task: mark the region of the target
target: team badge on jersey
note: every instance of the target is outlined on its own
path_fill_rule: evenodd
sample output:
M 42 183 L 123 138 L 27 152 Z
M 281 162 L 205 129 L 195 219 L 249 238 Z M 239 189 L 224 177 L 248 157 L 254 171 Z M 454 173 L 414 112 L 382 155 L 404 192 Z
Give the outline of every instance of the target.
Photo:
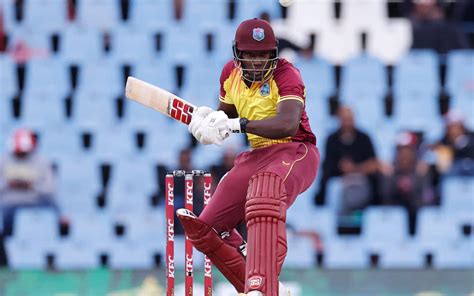
M 265 37 L 264 29 L 262 28 L 254 28 L 253 31 L 253 36 L 252 36 L 254 40 L 258 41 L 262 41 Z
M 260 90 L 260 94 L 263 96 L 268 96 L 270 92 L 270 87 L 268 83 L 265 83 L 261 86 Z

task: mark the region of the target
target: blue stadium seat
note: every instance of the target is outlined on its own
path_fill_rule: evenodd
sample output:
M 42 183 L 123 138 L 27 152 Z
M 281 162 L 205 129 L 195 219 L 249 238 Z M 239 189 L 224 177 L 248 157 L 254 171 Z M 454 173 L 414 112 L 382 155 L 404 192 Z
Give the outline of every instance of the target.
M 146 160 L 142 161 L 132 160 L 130 161 L 117 161 L 114 163 L 111 177 L 108 187 L 107 200 L 107 207 L 113 214 L 131 212 L 140 213 L 144 212 L 151 207 L 151 197 L 153 193 L 157 192 L 157 179 L 154 164 Z
M 99 261 L 100 257 L 99 253 L 94 250 L 87 242 L 83 241 L 78 241 L 71 239 L 66 238 L 60 241 L 57 246 L 56 255 L 54 263 L 56 268 L 62 271 L 67 270 L 77 270 L 94 269 L 99 267 L 100 263 Z
M 0 88 L 0 98 L 2 104 L 5 99 L 10 99 L 17 93 L 18 89 L 16 75 L 15 66 L 15 62 L 7 55 L 0 55 L 0 67 L 3 71 L 0 71 L 0 81 L 2 81 L 2 85 Z M 3 109 L 2 107 L 1 112 L 3 116 Z M 4 119 L 0 115 L 0 120 Z
M 324 242 L 324 266 L 327 268 L 339 269 L 354 268 L 365 268 L 369 266 L 369 255 L 366 249 L 364 244 L 357 238 L 353 237 L 343 237 Z
M 38 145 L 38 152 L 42 155 L 50 159 L 58 161 L 65 160 L 69 158 L 74 158 L 78 157 L 81 153 L 81 140 L 79 132 L 72 128 L 68 126 L 64 127 L 43 130 L 40 134 Z
M 391 121 L 386 121 L 386 122 L 371 126 L 372 127 L 366 126 L 367 130 L 366 130 L 370 136 L 374 146 L 377 158 L 378 158 L 386 162 L 392 163 L 394 161 L 395 153 L 395 148 L 394 144 L 398 133 L 400 132 L 397 126 Z
M 428 138 L 432 140 L 439 139 L 442 135 L 442 130 L 443 128 L 441 118 L 439 111 L 437 97 L 432 95 L 411 92 L 403 92 L 396 96 L 394 100 L 393 112 L 394 122 L 400 130 L 412 130 L 423 131 Z
M 204 34 L 190 30 L 184 26 L 172 26 L 163 31 L 162 42 L 162 51 L 158 54 L 161 58 L 178 63 L 188 63 L 194 61 L 197 57 L 201 57 L 205 55 L 206 47 L 206 39 Z
M 148 269 L 154 267 L 154 256 L 159 254 L 164 255 L 166 237 L 165 239 L 165 218 L 162 210 L 154 210 L 138 215 L 134 214 L 124 215 L 117 221 L 125 226 L 125 232 L 123 237 L 117 238 L 111 250 L 110 264 L 112 268 L 133 268 Z M 129 253 L 132 248 L 134 250 L 133 254 Z M 181 255 L 181 253 L 176 253 L 175 257 Z
M 461 227 L 457 225 L 455 217 L 451 215 L 446 215 L 440 208 L 434 207 L 424 207 L 419 210 L 417 222 L 417 230 L 416 230 L 418 242 L 423 249 L 431 251 L 442 245 L 447 245 L 461 238 Z
M 457 216 L 471 217 L 472 223 L 474 223 L 474 177 L 467 177 L 451 176 L 443 179 L 441 185 L 442 192 L 441 193 L 441 199 L 442 209 L 446 215 L 458 217 Z
M 342 179 L 338 177 L 333 177 L 327 182 L 326 196 L 325 200 L 327 205 L 330 209 L 336 213 L 340 213 L 339 212 L 341 206 L 342 192 L 343 188 Z
M 57 199 L 58 205 L 62 212 L 66 214 L 76 213 L 79 208 L 81 213 L 89 213 L 97 211 L 96 199 L 101 189 L 101 177 L 99 165 L 93 159 L 82 156 L 83 157 L 74 157 L 64 158 L 58 165 L 58 186 Z
M 65 124 L 65 103 L 63 97 L 52 93 L 41 93 L 25 92 L 22 99 L 21 120 L 22 125 L 38 130 L 42 130 L 57 127 Z M 48 110 L 47 114 L 44 110 Z
M 474 95 L 474 71 L 471 70 L 474 66 L 474 50 L 455 50 L 448 52 L 447 61 L 446 84 L 447 89 L 451 95 L 455 96 L 459 96 L 463 94 L 472 98 Z M 471 112 L 472 110 L 472 105 L 471 106 Z
M 134 29 L 127 26 L 121 26 L 116 28 L 111 32 L 112 38 L 112 58 L 123 63 L 133 63 L 151 61 L 156 58 L 157 54 L 154 45 L 154 35 L 148 32 L 138 29 Z
M 15 220 L 13 236 L 7 239 L 6 244 L 6 250 L 9 262 L 9 266 L 13 269 L 35 268 L 40 269 L 46 267 L 47 262 L 46 258 L 48 254 L 54 254 L 55 249 L 58 241 L 58 219 L 57 214 L 54 210 L 49 208 L 33 209 L 28 209 L 24 208 L 17 211 L 14 218 Z
M 113 126 L 118 122 L 118 118 L 116 116 L 116 97 L 107 92 L 95 91 L 89 90 L 91 91 L 81 91 L 76 93 L 73 100 L 73 114 L 72 119 L 76 127 L 83 129 L 94 130 L 104 128 L 109 128 Z
M 65 1 L 35 0 L 37 1 L 26 1 L 24 7 L 24 17 L 23 24 L 29 28 L 37 32 L 39 31 L 44 32 L 52 33 L 53 32 L 59 31 L 66 25 L 67 21 L 66 19 L 67 15 L 67 2 Z
M 446 244 L 436 247 L 433 258 L 433 266 L 438 269 L 467 269 L 472 270 L 474 267 L 474 240 L 466 238 L 450 242 Z
M 21 25 L 12 30 L 9 36 L 9 49 L 13 51 L 13 50 L 17 50 L 19 45 L 22 45 L 32 49 L 36 49 L 36 55 L 29 62 L 33 61 L 36 59 L 42 59 L 47 58 L 48 55 L 51 54 L 51 38 L 50 34 L 43 32 L 30 29 L 25 26 Z
M 315 93 L 318 98 L 326 98 L 333 93 L 335 89 L 335 74 L 334 69 L 330 63 L 326 60 L 314 56 L 311 60 L 303 59 L 295 60 L 294 65 L 300 70 L 301 76 L 307 88 L 315 88 Z
M 120 2 L 113 0 L 83 0 L 78 2 L 77 9 L 77 17 L 76 22 L 81 25 L 87 27 L 101 29 L 110 29 L 116 26 L 120 21 Z
M 135 63 L 132 72 L 135 77 L 145 81 L 151 84 L 159 86 L 164 89 L 170 90 L 174 90 L 176 86 L 174 66 L 170 62 L 166 60 L 161 59 L 157 59 L 153 62 L 141 62 Z
M 404 208 L 395 206 L 385 206 L 383 207 L 369 207 L 364 210 L 362 221 L 362 237 L 368 249 L 375 252 L 379 252 L 389 245 L 400 243 L 408 239 L 408 216 L 406 211 Z
M 182 97 L 190 101 L 197 106 L 208 106 L 212 108 L 217 108 L 219 101 L 219 88 L 220 82 L 219 82 L 222 69 L 224 65 L 215 62 L 210 59 L 206 59 L 192 64 L 187 68 L 184 88 L 181 93 Z
M 224 24 L 226 25 L 230 24 L 230 20 L 228 18 L 228 2 L 219 0 L 208 0 L 204 1 L 198 0 L 189 0 L 185 2 L 183 17 L 180 23 L 190 29 L 201 32 L 212 30 Z
M 472 94 L 464 92 L 464 93 L 461 92 L 451 97 L 450 108 L 458 110 L 463 113 L 466 126 L 469 130 L 474 130 L 474 116 L 471 115 L 474 114 L 474 94 Z
M 387 90 L 387 76 L 386 69 L 383 63 L 378 59 L 366 54 L 363 54 L 348 61 L 342 69 L 341 78 L 341 94 L 343 97 L 350 96 L 352 91 L 359 91 L 363 93 L 371 93 L 380 96 L 384 95 Z M 353 98 L 357 100 L 359 98 Z
M 95 158 L 104 162 L 108 162 L 112 163 L 120 160 L 124 158 L 131 159 L 137 156 L 139 152 L 138 148 L 136 145 L 136 134 L 132 131 L 118 126 L 109 128 L 100 128 L 94 130 L 90 152 L 92 152 Z
M 222 25 L 215 28 L 210 32 L 213 37 L 213 49 L 210 57 L 214 58 L 217 63 L 224 64 L 233 58 L 232 46 L 235 35 L 235 26 Z
M 103 51 L 103 33 L 97 29 L 85 28 L 77 26 L 69 26 L 63 29 L 61 36 L 60 50 L 59 53 L 62 59 L 70 63 L 77 64 L 86 63 L 93 64 L 101 59 L 105 54 Z M 91 81 L 90 75 L 86 80 Z
M 165 115 L 161 114 L 154 110 L 136 102 L 131 100 L 126 100 L 124 106 L 125 106 L 124 115 L 122 122 L 126 127 L 132 130 L 146 130 L 152 127 L 163 127 L 167 125 L 168 120 Z
M 437 95 L 440 89 L 439 72 L 438 67 L 439 63 L 437 54 L 433 51 L 427 50 L 412 50 L 401 59 L 394 69 L 394 90 L 397 97 L 401 93 L 412 93 L 412 96 L 433 96 Z
M 315 242 L 312 238 L 307 236 L 297 235 L 293 232 L 288 232 L 287 237 L 288 252 L 285 260 L 284 267 L 287 268 L 310 269 L 316 266 L 316 246 Z
M 135 28 L 148 32 L 156 32 L 169 27 L 176 25 L 176 21 L 174 18 L 173 2 L 165 0 L 144 0 L 140 1 L 134 1 L 130 2 L 130 7 L 129 24 Z
M 379 257 L 380 255 L 379 265 L 381 268 L 400 269 L 419 269 L 424 267 L 425 260 L 424 253 L 416 242 L 412 240 L 406 240 L 401 242 L 395 243 L 388 243 L 380 252 Z M 387 230 L 388 234 L 389 232 L 388 228 Z
M 259 18 L 262 12 L 266 12 L 270 14 L 271 19 L 277 19 L 282 17 L 281 10 L 281 6 L 278 1 L 268 0 L 255 1 L 249 0 L 241 0 L 237 2 L 237 14 L 236 18 L 237 22 L 244 21 L 242 20 L 253 18 Z
M 329 97 L 335 90 L 335 77 L 334 68 L 325 60 L 318 58 L 313 58 L 310 60 L 301 59 L 294 62 L 295 66 L 300 70 L 301 76 L 305 85 L 307 93 L 306 98 L 306 111 L 311 119 L 323 120 L 329 117 L 329 105 L 328 101 Z
M 63 60 L 56 58 L 49 58 L 47 59 L 35 59 L 27 64 L 25 79 L 25 87 L 24 91 L 34 94 L 46 93 L 61 96 L 65 96 L 70 87 L 69 82 L 67 68 Z
M 147 141 L 144 153 L 149 157 L 150 161 L 168 166 L 170 168 L 177 168 L 178 162 L 178 157 L 181 150 L 190 144 L 190 135 L 185 126 L 171 119 L 167 119 L 168 123 L 164 126 L 153 130 L 147 133 Z M 171 138 L 170 135 L 174 135 Z
M 15 6 L 13 2 L 2 2 L 2 6 L 3 18 L 4 24 L 6 31 L 10 31 L 17 27 L 19 25 L 16 20 L 15 17 Z
M 102 254 L 108 254 L 115 241 L 114 228 L 112 219 L 107 213 L 101 212 L 85 212 L 76 211 L 75 213 L 71 213 L 69 217 L 70 221 L 70 230 L 68 240 L 77 244 L 81 244 L 86 246 L 88 252 L 94 252 L 98 257 Z
M 110 59 L 103 59 L 99 61 L 91 61 L 81 64 L 78 77 L 78 83 L 76 92 L 84 91 L 85 92 L 90 92 L 92 91 L 116 96 L 123 95 L 125 83 L 125 80 L 122 73 L 122 69 L 120 64 Z

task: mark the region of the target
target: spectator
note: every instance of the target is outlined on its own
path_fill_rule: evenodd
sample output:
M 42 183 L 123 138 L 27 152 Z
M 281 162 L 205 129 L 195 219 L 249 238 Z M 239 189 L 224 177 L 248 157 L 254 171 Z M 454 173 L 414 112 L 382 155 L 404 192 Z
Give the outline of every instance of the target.
M 23 207 L 49 207 L 58 210 L 54 201 L 55 187 L 55 179 L 52 164 L 35 153 L 36 145 L 36 140 L 34 134 L 29 129 L 18 129 L 14 134 L 11 143 L 11 153 L 0 159 L 0 209 L 2 210 L 4 227 L 4 234 L 8 236 L 12 233 L 13 225 L 13 217 L 16 210 Z
M 217 164 L 211 167 L 211 172 L 213 179 L 214 187 L 227 172 L 231 170 L 234 165 L 234 160 L 237 154 L 237 152 L 235 149 L 228 147 L 224 152 L 221 159 L 220 163 Z
M 446 128 L 444 137 L 435 145 L 434 149 L 437 156 L 437 163 L 438 170 L 442 173 L 447 173 L 457 175 L 474 175 L 474 135 L 467 130 L 464 123 L 464 117 L 458 110 L 451 110 L 445 115 Z
M 414 3 L 410 17 L 412 22 L 413 30 L 413 42 L 412 47 L 416 49 L 433 49 L 440 53 L 444 54 L 453 49 L 468 48 L 468 43 L 467 38 L 460 28 L 456 24 L 449 22 L 445 19 L 445 13 L 441 7 L 437 4 L 436 0 L 419 0 Z
M 339 129 L 330 135 L 327 140 L 325 149 L 326 153 L 323 161 L 322 174 L 320 189 L 316 196 L 316 204 L 325 204 L 326 185 L 329 179 L 336 176 L 343 176 L 343 207 L 342 211 L 347 213 L 364 207 L 370 203 L 378 203 L 377 196 L 377 178 L 378 164 L 372 143 L 369 136 L 355 127 L 352 110 L 344 106 L 339 108 L 337 114 L 340 125 Z
M 416 223 L 416 215 L 419 208 L 426 205 L 432 205 L 436 203 L 435 198 L 434 191 L 430 184 L 429 166 L 420 159 L 418 154 L 419 140 L 415 134 L 406 132 L 398 136 L 396 150 L 396 155 L 392 165 L 385 169 L 384 184 L 384 204 L 389 205 L 401 205 L 407 209 L 409 217 L 409 228 L 410 234 L 414 234 Z

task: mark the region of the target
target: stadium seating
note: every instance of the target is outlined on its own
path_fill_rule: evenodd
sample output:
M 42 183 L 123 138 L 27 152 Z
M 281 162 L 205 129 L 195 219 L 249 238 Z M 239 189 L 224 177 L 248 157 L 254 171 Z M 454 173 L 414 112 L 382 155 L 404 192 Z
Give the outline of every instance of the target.
M 289 268 L 310 268 L 316 266 L 316 246 L 314 238 L 309 236 L 298 235 L 293 232 L 287 232 L 287 245 L 289 250 L 291 250 L 287 255 L 285 260 L 284 267 Z
M 346 25 L 353 28 L 358 31 L 370 31 L 374 27 L 383 26 L 387 20 L 387 9 L 386 4 L 382 1 L 363 1 L 345 0 L 341 2 L 341 21 Z
M 449 245 L 451 243 L 461 238 L 462 229 L 456 222 L 455 217 L 449 215 L 445 215 L 441 209 L 434 207 L 423 207 L 418 214 L 417 229 L 416 231 L 417 235 L 416 239 L 419 241 L 420 247 L 427 251 L 432 251 L 441 246 Z
M 120 218 L 120 224 L 125 226 L 125 231 L 124 235 L 116 239 L 111 250 L 110 267 L 120 269 L 128 269 L 133 268 L 138 269 L 151 269 L 155 264 L 155 256 L 159 255 L 164 253 L 165 231 L 165 218 L 161 210 L 159 211 L 148 212 L 141 215 L 131 214 L 125 215 Z M 177 257 L 182 253 L 176 253 Z M 131 254 L 130 250 L 134 250 Z
M 362 221 L 362 238 L 365 242 L 366 247 L 371 251 L 377 253 L 385 249 L 388 245 L 399 244 L 408 239 L 408 216 L 404 208 L 393 206 L 387 206 L 383 207 L 369 207 L 364 210 Z
M 332 8 L 332 2 L 328 0 L 318 1 L 295 0 L 292 6 L 288 8 L 287 22 L 292 31 L 305 33 L 306 34 L 310 33 L 321 32 L 328 28 L 330 28 L 334 23 Z
M 326 268 L 336 269 L 359 268 L 364 268 L 369 266 L 369 254 L 365 248 L 364 244 L 356 237 L 338 237 L 324 243 L 324 256 L 323 263 Z
M 77 18 L 76 22 L 81 26 L 104 30 L 113 28 L 119 23 L 120 17 L 120 8 L 117 1 L 111 0 L 82 0 L 78 1 L 77 10 Z
M 57 127 L 63 124 L 65 120 L 65 105 L 63 97 L 52 93 L 38 93 L 26 92 L 23 97 L 21 112 L 21 119 L 20 123 L 23 125 L 40 131 Z M 48 110 L 48 115 L 45 114 L 44 110 Z
M 60 31 L 66 22 L 67 12 L 66 6 L 68 2 L 64 1 L 60 1 L 41 0 L 37 1 L 25 1 L 24 16 L 23 25 L 37 32 L 46 32 L 50 33 Z
M 39 269 L 47 267 L 47 255 L 54 253 L 58 239 L 58 220 L 57 213 L 53 210 L 48 208 L 46 209 L 25 208 L 17 211 L 14 218 L 14 230 L 13 234 L 6 242 L 6 250 L 9 260 L 9 266 L 14 269 L 34 268 Z
M 419 269 L 425 267 L 425 254 L 416 241 L 410 239 L 399 242 L 395 242 L 388 244 L 381 251 L 380 255 L 379 265 L 381 268 L 396 269 Z M 387 234 L 389 231 L 387 228 Z
M 168 27 L 175 25 L 176 20 L 175 20 L 171 1 L 157 0 L 159 1 L 149 0 L 143 0 L 139 2 L 137 1 L 132 1 L 130 7 L 130 13 L 129 17 L 128 24 L 136 29 L 140 29 L 144 31 L 152 32 L 156 32 Z
M 474 65 L 474 50 L 454 50 L 449 52 L 447 56 L 447 64 L 446 83 L 446 87 L 450 94 L 454 96 L 470 96 L 471 100 L 474 95 L 474 74 L 471 70 Z M 473 107 L 472 102 L 471 103 L 471 112 Z
M 3 102 L 4 99 L 10 99 L 17 93 L 18 89 L 16 75 L 16 69 L 14 61 L 10 57 L 6 55 L 0 55 L 0 67 L 3 71 L 0 71 L 0 80 L 2 83 L 0 89 L 0 99 L 1 97 Z M 3 107 L 0 112 L 3 114 Z M 0 120 L 3 120 L 3 116 L 1 116 Z
M 412 41 L 412 29 L 410 21 L 406 19 L 390 19 L 385 25 L 379 26 L 373 26 L 368 34 L 367 47 L 367 52 L 385 63 L 389 65 L 396 65 L 400 60 L 410 49 Z
M 59 53 L 62 58 L 69 63 L 74 64 L 86 64 L 88 63 L 93 64 L 99 61 L 100 58 L 104 57 L 103 44 L 103 32 L 95 29 L 81 27 L 74 25 L 68 25 L 63 30 L 61 36 L 60 48 Z
M 269 12 L 277 35 L 304 47 L 309 46 L 310 34 L 315 34 L 315 57 L 294 57 L 294 64 L 300 71 L 306 87 L 306 109 L 322 156 L 326 138 L 335 128 L 335 118 L 330 113 L 330 97 L 336 95 L 340 103 L 353 107 L 357 125 L 371 136 L 378 158 L 389 163 L 394 160 L 396 134 L 405 129 L 421 131 L 427 145 L 442 137 L 443 127 L 439 99 L 440 92 L 446 90 L 450 96 L 449 107 L 463 111 L 467 127 L 474 129 L 473 50 L 453 50 L 446 55 L 446 84 L 441 86 L 440 73 L 443 57 L 430 50 L 411 50 L 412 28 L 409 19 L 388 18 L 386 2 L 346 0 L 340 2 L 340 17 L 336 20 L 333 0 L 312 1 L 298 0 L 287 10 L 287 19 L 280 18 L 282 9 L 276 0 L 236 0 L 234 18 L 230 19 L 228 0 L 186 0 L 182 20 L 175 19 L 172 1 L 162 0 L 129 1 L 130 11 L 127 21 L 121 18 L 121 0 L 77 0 L 77 19 L 67 20 L 66 1 L 27 0 L 22 21 L 15 20 L 13 1 L 1 2 L 10 49 L 24 41 L 35 56 L 25 64 L 24 86 L 17 78 L 17 64 L 11 52 L 0 54 L 0 153 L 8 152 L 10 132 L 19 127 L 31 127 L 39 136 L 39 153 L 52 160 L 57 167 L 58 187 L 56 198 L 61 214 L 70 219 L 70 233 L 60 239 L 58 235 L 57 213 L 49 209 L 26 209 L 17 213 L 15 233 L 5 244 L 12 269 L 45 268 L 51 255 L 58 270 L 98 268 L 106 256 L 113 269 L 151 269 L 163 257 L 165 240 L 163 208 L 155 206 L 152 196 L 159 190 L 156 165 L 165 165 L 170 170 L 179 168 L 179 152 L 191 144 L 191 137 L 183 125 L 124 97 L 125 72 L 130 69 L 129 74 L 173 92 L 199 106 L 217 107 L 220 75 L 224 64 L 231 59 L 235 28 L 241 20 Z M 425 267 L 428 255 L 432 255 L 434 269 L 472 268 L 474 264 L 473 242 L 474 182 L 472 178 L 442 177 L 440 186 L 441 207 L 424 207 L 419 211 L 415 237 L 408 237 L 408 219 L 404 210 L 397 207 L 371 207 L 364 211 L 361 236 L 337 235 L 337 219 L 341 208 L 342 180 L 334 177 L 328 183 L 325 207 L 316 207 L 313 203 L 320 179 L 297 199 L 288 212 L 288 255 L 284 267 L 311 268 L 317 264 L 315 233 L 321 239 L 323 246 L 323 266 L 327 268 L 365 268 L 371 266 L 370 255 L 379 255 L 379 267 L 391 269 L 419 269 Z M 193 168 L 206 169 L 220 161 L 225 150 L 231 148 L 239 151 L 246 147 L 242 136 L 232 134 L 223 147 L 197 145 L 192 151 Z M 176 236 L 176 267 L 184 267 L 184 237 Z M 385 115 L 385 96 L 393 91 L 393 116 Z M 195 251 L 195 268 L 202 269 L 203 255 Z M 53 52 L 51 34 L 59 36 L 59 51 Z M 77 85 L 71 84 L 71 66 L 78 69 Z M 184 67 L 182 85 L 178 85 L 177 65 Z M 91 134 L 90 147 L 83 147 L 83 133 Z M 387 65 L 393 66 L 393 85 L 389 85 Z M 110 164 L 110 175 L 107 184 L 102 166 Z M 19 119 L 13 116 L 13 104 L 19 103 Z M 71 117 L 67 116 L 68 96 L 72 98 Z M 366 47 L 362 48 L 362 32 L 366 37 Z M 118 234 L 117 226 L 123 226 L 124 234 Z M 340 76 L 336 77 L 336 66 L 341 66 Z M 137 145 L 142 136 L 143 148 Z
M 341 65 L 361 53 L 361 44 L 359 36 L 352 27 L 341 25 L 335 25 L 326 29 L 319 34 L 317 44 L 314 52 L 332 63 L 337 65 Z

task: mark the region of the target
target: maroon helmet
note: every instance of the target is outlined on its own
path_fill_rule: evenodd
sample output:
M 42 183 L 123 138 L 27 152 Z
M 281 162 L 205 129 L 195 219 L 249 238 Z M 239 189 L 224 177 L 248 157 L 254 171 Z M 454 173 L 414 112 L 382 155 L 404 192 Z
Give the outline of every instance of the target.
M 257 81 L 256 77 L 261 76 L 263 81 L 269 80 L 276 66 L 278 58 L 278 42 L 272 28 L 268 22 L 262 19 L 254 18 L 242 22 L 237 29 L 233 43 L 234 64 L 242 71 L 242 77 L 251 82 Z M 270 52 L 270 58 L 262 60 L 246 60 L 242 58 L 242 51 L 263 52 Z M 253 66 L 255 61 L 264 63 L 264 67 L 258 68 Z M 242 62 L 252 65 L 251 67 L 244 67 Z

